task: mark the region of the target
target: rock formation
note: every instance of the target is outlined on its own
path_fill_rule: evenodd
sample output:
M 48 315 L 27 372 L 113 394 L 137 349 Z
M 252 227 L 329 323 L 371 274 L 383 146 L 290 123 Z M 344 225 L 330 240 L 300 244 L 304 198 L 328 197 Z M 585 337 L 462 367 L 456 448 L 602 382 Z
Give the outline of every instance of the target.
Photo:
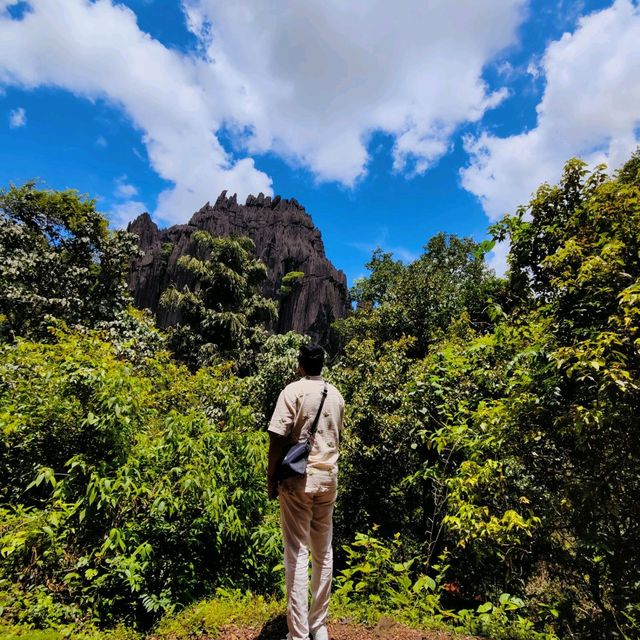
M 189 223 L 160 230 L 146 212 L 128 225 L 128 231 L 137 234 L 144 255 L 132 264 L 130 276 L 130 289 L 139 308 L 148 308 L 155 312 L 161 327 L 177 322 L 176 316 L 159 307 L 160 294 L 172 283 L 179 287 L 190 284 L 189 275 L 177 266 L 178 257 L 191 251 L 191 234 L 197 230 L 205 230 L 215 236 L 246 235 L 255 242 L 258 257 L 268 266 L 268 277 L 263 288 L 263 295 L 280 300 L 277 332 L 295 331 L 309 335 L 315 340 L 325 344 L 328 339 L 329 327 L 334 320 L 345 315 L 348 304 L 348 294 L 345 274 L 334 267 L 326 257 L 320 233 L 305 210 L 295 199 L 287 200 L 277 196 L 272 199 L 261 194 L 248 197 L 244 205 L 238 204 L 236 196 L 227 197 L 224 190 L 212 207 L 209 203 L 193 215 Z M 290 271 L 301 271 L 306 275 L 287 296 L 278 294 L 282 277 Z

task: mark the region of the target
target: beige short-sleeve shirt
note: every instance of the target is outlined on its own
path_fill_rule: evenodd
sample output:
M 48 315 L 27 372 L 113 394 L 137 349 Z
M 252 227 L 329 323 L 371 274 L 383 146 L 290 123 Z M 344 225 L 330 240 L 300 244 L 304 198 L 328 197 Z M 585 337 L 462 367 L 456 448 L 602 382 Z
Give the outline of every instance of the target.
M 270 432 L 287 437 L 291 443 L 303 442 L 307 437 L 320 405 L 324 384 L 323 376 L 306 376 L 286 386 L 280 394 L 268 428 Z M 320 416 L 317 429 L 309 455 L 307 469 L 307 476 L 330 474 L 336 477 L 338 466 L 340 434 L 342 428 L 344 409 L 344 399 L 336 387 L 327 383 L 328 392 Z

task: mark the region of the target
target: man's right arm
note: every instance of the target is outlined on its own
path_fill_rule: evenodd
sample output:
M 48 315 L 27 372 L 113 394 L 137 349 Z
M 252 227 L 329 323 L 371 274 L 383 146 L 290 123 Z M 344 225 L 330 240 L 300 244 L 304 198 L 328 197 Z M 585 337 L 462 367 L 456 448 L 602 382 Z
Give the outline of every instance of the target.
M 283 390 L 278 399 L 268 430 L 270 439 L 269 446 L 267 478 L 268 495 L 270 499 L 274 499 L 278 496 L 277 483 L 277 472 L 279 463 L 283 456 L 294 421 L 295 409 L 292 399 L 287 397 L 287 393 Z
M 284 454 L 287 441 L 286 437 L 277 434 L 269 431 L 269 437 L 270 437 L 268 458 L 267 481 L 268 499 L 274 499 L 278 496 L 277 481 L 277 475 L 278 465 Z

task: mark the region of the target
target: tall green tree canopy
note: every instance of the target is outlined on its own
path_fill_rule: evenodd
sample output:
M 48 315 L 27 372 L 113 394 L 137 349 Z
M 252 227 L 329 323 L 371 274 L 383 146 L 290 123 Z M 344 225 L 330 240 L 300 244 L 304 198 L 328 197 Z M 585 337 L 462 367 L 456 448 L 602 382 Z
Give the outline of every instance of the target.
M 514 593 L 541 608 L 529 614 L 541 628 L 548 623 L 563 637 L 633 638 L 640 628 L 640 330 L 640 157 L 637 152 L 619 172 L 608 176 L 602 166 L 590 171 L 580 160 L 569 160 L 558 185 L 541 185 L 528 205 L 492 227 L 496 239 L 510 242 L 509 271 L 506 283 L 497 282 L 483 269 L 472 246 L 435 238 L 420 259 L 388 278 L 391 262 L 381 254 L 372 263 L 375 281 L 387 283 L 370 308 L 361 307 L 346 323 L 348 343 L 335 375 L 347 399 L 347 423 L 344 445 L 342 496 L 337 523 L 338 532 L 379 524 L 384 536 L 401 529 L 404 547 L 428 564 L 441 551 L 448 550 L 449 577 L 470 600 L 479 593 Z M 491 316 L 486 324 L 481 316 L 485 307 Z
M 2 335 L 28 335 L 36 337 L 45 335 L 49 315 L 70 323 L 90 326 L 115 318 L 131 302 L 127 290 L 128 262 L 137 250 L 134 235 L 121 231 L 109 232 L 106 218 L 96 210 L 94 200 L 81 196 L 74 190 L 54 191 L 37 189 L 32 181 L 20 187 L 13 186 L 0 192 L 0 331 Z
M 376 249 L 367 265 L 370 275 L 357 281 L 351 294 L 359 306 L 350 317 L 338 324 L 338 329 L 345 343 L 354 338 L 369 338 L 378 343 L 408 337 L 416 338 L 410 351 L 414 354 L 425 354 L 429 344 L 448 329 L 449 325 L 465 311 L 475 323 L 485 323 L 487 319 L 485 311 L 488 297 L 498 292 L 500 283 L 485 263 L 480 245 L 470 239 L 439 233 L 428 241 L 421 257 L 407 265 L 393 259 L 393 255 Z
M 351 291 L 351 296 L 359 308 L 371 309 L 380 305 L 404 271 L 404 266 L 401 261 L 393 259 L 393 254 L 378 248 L 372 254 L 370 261 L 365 266 L 370 271 L 367 277 L 359 278 L 354 284 Z
M 503 220 L 495 229 L 497 235 L 511 240 L 511 290 L 522 306 L 516 313 L 530 329 L 537 326 L 537 339 L 530 344 L 533 357 L 519 385 L 513 387 L 511 405 L 504 427 L 518 430 L 519 439 L 511 439 L 512 449 L 545 497 L 539 506 L 548 544 L 562 532 L 561 544 L 549 544 L 564 569 L 570 567 L 578 587 L 586 590 L 610 632 L 622 637 L 628 617 L 638 619 L 640 596 L 640 564 L 637 551 L 640 546 L 640 422 L 640 177 L 637 152 L 616 176 L 608 177 L 601 166 L 590 172 L 581 160 L 567 162 L 562 179 L 557 186 L 542 185 L 527 208 Z

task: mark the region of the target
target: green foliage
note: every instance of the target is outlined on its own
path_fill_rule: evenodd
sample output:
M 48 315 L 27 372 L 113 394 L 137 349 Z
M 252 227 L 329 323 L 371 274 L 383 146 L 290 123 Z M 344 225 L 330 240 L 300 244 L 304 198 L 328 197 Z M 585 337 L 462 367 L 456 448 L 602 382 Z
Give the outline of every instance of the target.
M 358 304 L 357 312 L 335 325 L 345 345 L 351 340 L 373 340 L 376 345 L 405 337 L 414 337 L 411 356 L 425 355 L 430 345 L 446 332 L 450 324 L 466 311 L 475 327 L 484 327 L 489 322 L 485 312 L 487 297 L 499 294 L 500 284 L 485 266 L 480 246 L 471 240 L 441 233 L 429 240 L 421 257 L 406 266 L 392 259 L 391 254 L 376 250 L 367 266 L 371 272 L 369 277 L 359 280 L 351 293 Z
M 347 430 L 344 443 L 342 497 L 337 530 L 341 538 L 379 522 L 382 537 L 390 541 L 393 530 L 402 530 L 402 553 L 429 569 L 443 549 L 449 549 L 447 577 L 464 612 L 477 597 L 493 602 L 502 593 L 514 594 L 507 600 L 486 606 L 467 629 L 495 637 L 525 637 L 552 629 L 572 637 L 631 638 L 638 628 L 640 517 L 640 431 L 636 428 L 640 395 L 640 259 L 640 185 L 637 153 L 619 173 L 609 178 L 600 167 L 590 173 L 580 161 L 570 161 L 558 186 L 542 185 L 529 205 L 493 227 L 496 239 L 511 241 L 510 272 L 506 286 L 490 279 L 479 262 L 485 247 L 436 239 L 421 259 L 392 275 L 368 297 L 370 308 L 363 307 L 341 326 L 347 342 L 344 355 L 334 373 L 347 399 Z M 521 599 L 527 613 L 518 612 L 520 631 L 501 636 L 495 626 Z M 389 257 L 377 256 L 381 275 L 392 266 Z
M 506 233 L 512 242 L 513 288 L 518 294 L 526 277 L 536 298 L 524 298 L 532 309 L 530 322 L 544 324 L 547 334 L 538 341 L 539 357 L 530 364 L 526 377 L 514 391 L 503 429 L 519 428 L 520 441 L 509 445 L 535 480 L 539 493 L 537 509 L 543 522 L 547 550 L 564 570 L 563 578 L 598 611 L 578 624 L 593 624 L 596 617 L 607 631 L 624 638 L 626 620 L 633 620 L 636 605 L 640 600 L 640 565 L 637 554 L 640 532 L 637 498 L 640 493 L 640 434 L 636 428 L 640 385 L 637 294 L 640 271 L 640 181 L 631 168 L 637 164 L 637 154 L 620 173 L 621 179 L 608 179 L 600 167 L 590 174 L 578 160 L 568 163 L 562 180 L 557 187 L 542 186 L 528 207 L 533 219 L 525 220 L 524 211 L 504 221 L 497 231 Z
M 292 271 L 287 273 L 282 277 L 280 289 L 279 291 L 282 296 L 287 296 L 298 286 L 305 275 L 304 272 L 296 271 Z
M 58 331 L 58 342 L 51 344 L 36 343 L 20 339 L 14 344 L 0 346 L 0 423 L 2 439 L 2 456 L 0 466 L 1 499 L 9 503 L 37 504 L 48 484 L 55 486 L 55 475 L 63 473 L 68 460 L 79 455 L 88 463 L 102 465 L 105 470 L 117 468 L 125 461 L 130 452 L 134 437 L 145 421 L 145 400 L 150 392 L 150 381 L 133 375 L 129 365 L 117 359 L 111 346 L 92 335 L 68 334 Z M 32 492 L 28 492 L 28 486 L 36 477 L 40 478 Z M 38 469 L 52 469 L 48 477 L 37 473 Z
M 74 325 L 94 326 L 97 322 L 112 320 L 127 307 L 129 300 L 126 282 L 129 260 L 138 251 L 134 236 L 123 231 L 109 232 L 105 217 L 95 210 L 95 202 L 71 190 L 59 192 L 36 189 L 32 181 L 20 187 L 11 187 L 0 192 L 0 337 L 27 336 L 46 338 L 50 315 Z
M 411 362 L 407 355 L 413 344 L 413 339 L 404 339 L 384 344 L 378 353 L 373 340 L 353 341 L 348 344 L 345 355 L 332 372 L 333 379 L 346 397 L 345 425 L 341 445 L 341 488 L 336 516 L 336 529 L 339 539 L 345 541 L 351 538 L 354 531 L 365 530 L 375 523 L 379 524 L 383 535 L 390 536 L 397 528 L 410 534 L 407 518 L 413 519 L 413 506 L 420 497 L 403 485 L 407 470 L 419 454 L 412 447 L 413 442 L 410 431 L 396 413 L 403 400 L 403 385 L 406 380 Z
M 166 290 L 161 297 L 160 304 L 171 311 L 180 311 L 180 323 L 172 331 L 171 344 L 175 354 L 183 361 L 194 367 L 213 362 L 216 355 L 244 349 L 254 350 L 265 337 L 261 328 L 269 328 L 275 320 L 277 313 L 275 302 L 260 295 L 259 289 L 267 274 L 266 267 L 255 255 L 255 245 L 251 239 L 244 237 L 214 237 L 204 231 L 196 231 L 192 237 L 195 255 L 183 255 L 177 264 L 196 281 L 193 287 L 186 286 L 180 291 L 174 285 Z
M 368 277 L 357 279 L 351 291 L 351 297 L 357 303 L 358 308 L 371 309 L 381 304 L 405 270 L 402 262 L 393 260 L 392 253 L 384 252 L 379 248 L 373 251 L 371 260 L 365 265 L 370 273 Z
M 149 361 L 144 375 L 116 357 L 112 347 L 94 335 L 58 333 L 58 342 L 47 345 L 22 341 L 3 347 L 0 387 L 0 432 L 3 438 L 3 489 L 0 523 L 0 578 L 16 587 L 5 595 L 4 615 L 15 621 L 37 625 L 96 619 L 109 623 L 123 617 L 145 624 L 182 602 L 189 602 L 224 584 L 268 589 L 274 580 L 272 570 L 281 555 L 278 522 L 265 494 L 266 434 L 256 430 L 251 409 L 242 403 L 246 385 L 223 370 L 201 370 L 195 375 L 163 358 Z M 46 583 L 47 593 L 33 598 Z
M 446 552 L 431 566 L 432 574 L 421 572 L 416 558 L 403 559 L 400 535 L 396 534 L 389 544 L 375 537 L 377 526 L 372 533 L 366 534 L 356 534 L 354 542 L 344 548 L 347 554 L 346 567 L 341 570 L 336 580 L 338 586 L 335 592 L 339 610 L 347 612 L 355 612 L 357 618 L 371 622 L 384 613 L 415 625 L 452 629 L 462 632 L 476 633 L 500 640 L 554 640 L 558 637 L 551 630 L 537 631 L 534 624 L 526 615 L 525 603 L 519 598 L 503 592 L 495 603 L 488 601 L 472 609 L 463 609 L 457 612 L 444 607 L 443 602 L 447 597 L 447 591 L 452 585 L 445 583 L 445 576 L 450 567 Z
M 496 640 L 557 640 L 558 635 L 552 630 L 536 631 L 534 623 L 528 618 L 524 600 L 507 593 L 502 593 L 496 603 L 490 602 L 483 603 L 474 610 L 465 609 L 460 611 L 456 617 L 459 625 L 467 632 L 481 635 Z
M 147 309 L 141 310 L 130 307 L 111 320 L 99 322 L 96 326 L 102 338 L 107 341 L 113 346 L 116 356 L 129 362 L 139 369 L 143 369 L 148 361 L 155 358 L 168 349 L 168 342 L 166 334 L 157 328 L 153 314 Z
M 64 626 L 56 629 L 38 630 L 26 625 L 12 625 L 8 626 L 0 624 L 0 640 L 67 640 L 71 638 L 74 640 L 142 640 L 142 636 L 133 630 L 120 625 L 110 630 L 99 630 L 90 626 L 80 628 L 73 626 Z
M 420 575 L 414 580 L 415 573 L 412 569 L 415 562 L 414 558 L 402 561 L 400 535 L 396 534 L 389 545 L 374 536 L 378 527 L 374 527 L 373 532 L 369 534 L 356 534 L 355 539 L 350 545 L 345 545 L 346 557 L 346 566 L 340 572 L 336 580 L 338 586 L 335 594 L 338 599 L 353 605 L 373 605 L 376 611 L 387 612 L 403 611 L 411 614 L 415 622 L 424 622 L 427 618 L 431 622 L 441 622 L 450 613 L 443 610 L 441 604 L 442 581 L 445 571 L 441 571 L 434 577 L 424 574 Z M 433 568 L 440 570 L 448 568 L 439 565 Z
M 346 539 L 354 529 L 380 524 L 380 533 L 388 539 L 399 528 L 406 552 L 417 555 L 428 564 L 447 545 L 453 548 L 451 578 L 487 591 L 517 587 L 519 578 L 508 569 L 514 555 L 523 557 L 538 521 L 528 508 L 518 480 L 519 465 L 512 459 L 503 459 L 501 440 L 491 433 L 494 409 L 484 400 L 501 390 L 501 370 L 495 367 L 501 350 L 492 336 L 477 336 L 472 343 L 473 332 L 461 322 L 454 329 L 465 336 L 446 341 L 421 361 L 409 359 L 410 341 L 386 343 L 377 358 L 371 341 L 350 344 L 341 365 L 332 372 L 347 395 L 347 426 L 343 444 L 342 487 L 336 525 L 339 536 Z
M 281 335 L 274 335 L 267 338 L 261 350 L 256 357 L 255 364 L 256 372 L 248 381 L 250 396 L 248 400 L 256 410 L 256 420 L 265 427 L 273 412 L 280 392 L 286 385 L 295 380 L 300 346 L 307 342 L 307 338 L 293 332 Z

